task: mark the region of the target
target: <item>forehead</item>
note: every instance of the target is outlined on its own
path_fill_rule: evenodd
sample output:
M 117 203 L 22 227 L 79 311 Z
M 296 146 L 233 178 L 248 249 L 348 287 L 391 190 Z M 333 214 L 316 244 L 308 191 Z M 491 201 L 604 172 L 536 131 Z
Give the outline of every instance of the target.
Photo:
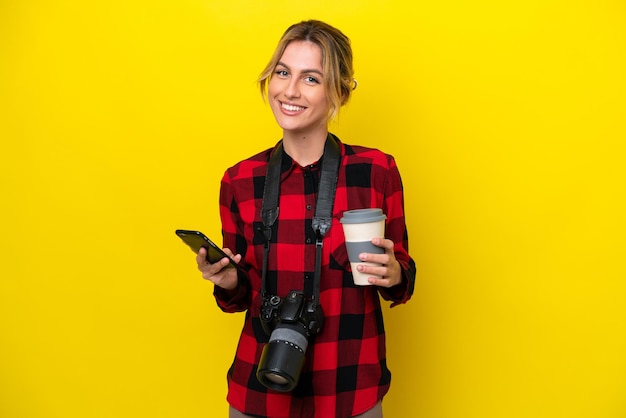
M 319 46 L 309 41 L 292 41 L 286 47 L 279 61 L 285 65 L 292 69 L 297 69 L 301 70 L 305 69 L 322 71 L 322 52 Z

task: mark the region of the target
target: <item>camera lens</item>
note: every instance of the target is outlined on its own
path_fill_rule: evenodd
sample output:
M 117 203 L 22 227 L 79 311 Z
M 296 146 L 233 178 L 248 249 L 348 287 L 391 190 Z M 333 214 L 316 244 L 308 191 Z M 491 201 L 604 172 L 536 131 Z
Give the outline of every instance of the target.
M 269 341 L 263 349 L 257 372 L 257 377 L 260 382 L 267 387 L 274 390 L 284 392 L 290 391 L 294 389 L 298 382 L 305 359 L 305 354 L 308 344 L 304 328 L 297 325 L 280 324 L 272 333 Z
M 289 383 L 289 380 L 279 374 L 275 373 L 266 373 L 264 377 L 271 382 L 276 384 L 279 385 L 285 385 Z

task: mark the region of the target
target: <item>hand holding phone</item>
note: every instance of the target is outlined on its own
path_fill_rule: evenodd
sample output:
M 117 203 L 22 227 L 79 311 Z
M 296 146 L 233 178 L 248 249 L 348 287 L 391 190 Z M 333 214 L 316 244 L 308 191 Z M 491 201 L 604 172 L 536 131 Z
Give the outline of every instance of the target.
M 214 264 L 226 257 L 230 261 L 224 268 L 241 268 L 238 264 L 233 261 L 228 255 L 205 235 L 202 232 L 193 230 L 182 230 L 180 229 L 175 231 L 176 235 L 186 244 L 187 244 L 194 253 L 198 254 L 201 248 L 205 248 L 207 252 L 206 258 L 209 263 Z

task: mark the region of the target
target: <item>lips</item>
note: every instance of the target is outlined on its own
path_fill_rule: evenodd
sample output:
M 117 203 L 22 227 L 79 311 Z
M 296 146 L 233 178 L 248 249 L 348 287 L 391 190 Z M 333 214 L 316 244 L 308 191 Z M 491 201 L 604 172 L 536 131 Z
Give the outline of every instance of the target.
M 280 102 L 281 109 L 282 109 L 288 112 L 300 112 L 305 110 L 307 108 L 305 107 L 299 106 L 282 102 Z

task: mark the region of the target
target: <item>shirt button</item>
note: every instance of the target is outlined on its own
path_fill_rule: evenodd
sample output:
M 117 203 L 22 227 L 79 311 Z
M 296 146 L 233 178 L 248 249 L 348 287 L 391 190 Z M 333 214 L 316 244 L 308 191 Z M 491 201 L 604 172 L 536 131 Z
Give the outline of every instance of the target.
M 310 211 L 312 209 L 312 205 L 308 204 L 307 206 L 306 204 L 306 209 Z
M 307 244 L 310 244 L 312 242 L 311 238 L 307 238 L 306 241 Z

